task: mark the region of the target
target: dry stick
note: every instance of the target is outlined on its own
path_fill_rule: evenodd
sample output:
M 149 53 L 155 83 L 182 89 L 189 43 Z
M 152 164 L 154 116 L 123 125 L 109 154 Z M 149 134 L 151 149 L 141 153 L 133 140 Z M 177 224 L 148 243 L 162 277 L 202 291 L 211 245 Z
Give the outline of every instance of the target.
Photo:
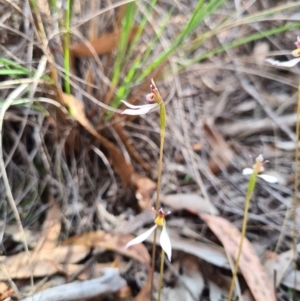
M 292 214 L 293 220 L 293 246 L 294 266 L 295 272 L 297 269 L 297 223 L 296 225 L 297 219 L 297 214 L 296 210 L 298 205 L 298 179 L 299 147 L 298 142 L 299 144 L 300 124 L 300 80 L 299 82 L 298 93 L 297 114 L 296 130 L 295 145 L 296 143 L 295 150 L 295 164 L 294 183 L 294 187 L 293 208 Z M 297 281 L 296 273 L 294 273 L 294 289 L 293 296 L 295 296 L 295 293 Z
M 117 291 L 126 285 L 126 281 L 120 276 L 117 269 L 111 268 L 107 268 L 103 269 L 104 273 L 102 277 L 84 281 L 80 282 L 71 283 L 58 286 L 41 291 L 37 293 L 33 296 L 20 300 L 22 301 L 63 301 L 68 301 L 83 300 L 97 297 L 111 293 L 113 293 Z

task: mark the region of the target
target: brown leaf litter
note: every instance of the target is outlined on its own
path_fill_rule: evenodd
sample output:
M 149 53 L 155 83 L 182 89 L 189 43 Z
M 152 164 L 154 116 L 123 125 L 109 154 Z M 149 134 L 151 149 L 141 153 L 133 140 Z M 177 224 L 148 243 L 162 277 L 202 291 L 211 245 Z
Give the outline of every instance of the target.
M 275 301 L 277 300 L 270 280 L 250 242 L 245 238 L 243 243 L 241 256 L 240 258 L 239 267 L 254 297 L 256 301 Z M 237 228 L 225 219 L 217 216 L 213 216 L 205 214 L 201 214 L 202 218 L 222 243 L 227 252 L 235 259 L 237 258 L 239 243 L 241 239 L 241 235 Z

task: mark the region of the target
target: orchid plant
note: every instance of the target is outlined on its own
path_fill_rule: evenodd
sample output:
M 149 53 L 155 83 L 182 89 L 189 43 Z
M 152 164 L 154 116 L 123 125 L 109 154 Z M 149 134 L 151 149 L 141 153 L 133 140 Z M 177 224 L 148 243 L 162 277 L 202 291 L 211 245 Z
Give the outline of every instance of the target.
M 231 301 L 233 293 L 235 281 L 237 275 L 239 263 L 242 251 L 243 242 L 246 232 L 247 222 L 248 218 L 248 214 L 251 198 L 255 188 L 256 182 L 257 177 L 261 177 L 266 181 L 270 183 L 276 183 L 278 182 L 277 178 L 270 175 L 263 174 L 261 173 L 265 171 L 264 166 L 268 161 L 264 160 L 263 156 L 261 153 L 255 160 L 255 164 L 250 168 L 245 168 L 242 173 L 245 175 L 251 175 L 248 186 L 244 211 L 244 215 L 241 234 L 241 238 L 240 242 L 237 256 L 233 272 L 233 274 L 227 300 Z
M 160 146 L 158 167 L 157 188 L 156 198 L 155 205 L 155 210 L 158 215 L 154 226 L 147 231 L 142 235 L 133 240 L 127 244 L 127 247 L 136 243 L 143 242 L 153 231 L 154 233 L 153 245 L 152 252 L 151 289 L 151 299 L 153 295 L 153 286 L 154 268 L 156 253 L 156 242 L 157 228 L 159 227 L 162 229 L 160 238 L 160 242 L 162 249 L 161 255 L 160 276 L 159 286 L 158 293 L 158 301 L 160 301 L 164 266 L 164 258 L 165 252 L 170 260 L 171 260 L 171 245 L 169 237 L 166 230 L 165 221 L 165 216 L 170 213 L 164 213 L 162 209 L 158 210 L 159 206 L 160 187 L 161 183 L 162 165 L 164 143 L 166 122 L 166 112 L 164 102 L 152 78 L 150 88 L 151 92 L 145 97 L 149 103 L 145 105 L 133 105 L 125 101 L 121 101 L 130 109 L 125 109 L 121 114 L 136 115 L 142 115 L 147 113 L 153 109 L 159 106 L 160 116 Z

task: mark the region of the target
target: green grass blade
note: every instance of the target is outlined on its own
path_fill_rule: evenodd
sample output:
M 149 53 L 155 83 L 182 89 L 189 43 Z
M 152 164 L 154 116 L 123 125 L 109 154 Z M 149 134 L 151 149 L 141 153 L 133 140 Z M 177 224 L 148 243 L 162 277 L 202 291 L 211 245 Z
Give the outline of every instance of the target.
M 143 31 L 145 26 L 147 23 L 155 5 L 157 1 L 158 0 L 152 0 L 147 9 L 147 11 L 139 25 L 137 31 L 133 40 L 130 44 L 129 50 L 128 50 L 125 61 L 128 62 L 129 59 Z
M 0 75 L 12 76 L 19 75 L 27 75 L 31 76 L 35 73 L 31 72 L 33 73 L 29 73 L 26 71 L 20 70 L 16 70 L 10 69 L 12 70 L 6 69 L 7 70 L 3 69 L 5 70 L 0 70 Z
M 200 24 L 207 15 L 211 14 L 220 6 L 226 1 L 224 0 L 211 0 L 206 6 L 202 7 L 203 1 L 198 2 L 198 3 L 189 22 L 188 23 L 177 37 L 173 43 L 172 43 L 171 47 L 160 56 L 147 68 L 145 70 L 140 76 L 136 82 L 140 82 L 164 61 L 171 53 L 175 51 L 182 42 L 186 36 L 190 34 L 195 28 L 196 26 Z
M 127 4 L 125 15 L 123 22 L 123 23 L 118 51 L 117 57 L 115 62 L 113 75 L 112 78 L 112 84 L 114 88 L 117 84 L 119 80 L 122 67 L 122 64 L 124 59 L 127 46 L 130 34 L 133 27 L 136 13 L 136 4 L 133 2 Z
M 183 67 L 184 68 L 193 64 L 197 62 L 199 62 L 213 55 L 220 53 L 224 51 L 253 41 L 269 36 L 279 33 L 287 31 L 295 28 L 299 28 L 300 24 L 300 22 L 294 22 L 296 23 L 289 24 L 278 28 L 274 28 L 270 30 L 264 31 L 260 33 L 253 34 L 244 38 L 235 41 L 226 45 L 221 46 L 214 49 L 194 58 L 194 59 L 188 61 Z
M 65 82 L 64 84 L 66 93 L 69 94 L 71 93 L 70 80 L 70 52 L 69 48 L 70 40 L 70 30 L 71 10 L 71 0 L 67 0 L 67 6 L 65 14 L 65 19 L 66 17 L 65 24 L 66 32 L 64 36 L 64 60 L 65 78 Z
M 30 75 L 34 74 L 33 72 L 26 67 L 23 66 L 18 63 L 15 62 L 5 58 L 0 58 L 0 68 L 1 66 L 1 65 L 8 70 L 14 69 L 15 70 L 23 71 L 25 75 L 26 74 Z
M 163 22 L 157 32 L 155 37 L 152 40 L 145 53 L 144 53 L 142 58 L 137 58 L 134 62 L 132 66 L 130 68 L 123 81 L 121 86 L 120 86 L 114 99 L 110 105 L 114 108 L 118 108 L 121 103 L 121 100 L 127 98 L 131 90 L 132 86 L 134 86 L 135 82 L 134 78 L 137 77 L 138 70 L 141 68 L 149 56 L 154 47 L 155 44 L 162 34 L 164 29 L 165 29 L 172 14 L 173 10 L 172 8 L 164 19 Z M 107 119 L 108 119 L 114 114 L 111 112 L 107 112 L 106 120 Z

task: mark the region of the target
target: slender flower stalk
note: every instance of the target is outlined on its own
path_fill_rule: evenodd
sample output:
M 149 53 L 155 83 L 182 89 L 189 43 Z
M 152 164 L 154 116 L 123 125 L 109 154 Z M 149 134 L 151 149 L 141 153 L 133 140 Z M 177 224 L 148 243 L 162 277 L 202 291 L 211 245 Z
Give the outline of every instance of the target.
M 156 107 L 159 107 L 160 111 L 160 146 L 158 167 L 157 188 L 156 196 L 155 207 L 156 212 L 160 212 L 158 210 L 160 204 L 159 200 L 161 187 L 161 176 L 162 172 L 164 141 L 165 137 L 166 119 L 166 112 L 164 102 L 152 78 L 150 88 L 151 92 L 146 97 L 149 103 L 145 105 L 139 106 L 135 106 L 128 103 L 124 101 L 122 102 L 129 108 L 122 112 L 122 114 L 137 115 L 145 114 L 147 113 Z M 153 281 L 155 265 L 156 251 L 156 245 L 157 227 L 153 227 L 154 235 L 152 251 L 151 287 L 151 299 L 153 296 Z M 163 226 L 160 241 L 161 245 L 163 249 L 162 242 L 162 237 L 166 236 L 165 235 L 164 228 Z M 160 282 L 159 293 L 159 297 L 160 299 L 161 284 Z M 164 257 L 161 257 L 161 261 L 164 261 Z M 162 274 L 163 273 L 163 269 L 161 269 Z M 163 262 L 160 263 L 163 265 Z M 160 277 L 162 277 L 161 273 Z
M 264 164 L 269 161 L 264 161 L 264 157 L 260 154 L 256 159 L 252 169 L 248 168 L 243 170 L 243 174 L 251 174 L 248 186 L 244 211 L 244 215 L 241 234 L 241 238 L 233 272 L 230 288 L 227 300 L 231 301 L 233 293 L 235 281 L 237 275 L 239 263 L 242 251 L 243 242 L 245 237 L 247 224 L 249 207 L 252 195 L 254 191 L 255 186 L 257 177 L 261 177 L 266 181 L 269 182 L 274 183 L 275 177 L 269 176 L 270 178 L 262 177 L 262 172 L 264 172 Z M 248 172 L 251 170 L 251 173 Z M 270 180 L 272 181 L 267 181 Z
M 152 101 L 159 106 L 160 110 L 160 147 L 158 167 L 157 188 L 155 205 L 155 209 L 157 212 L 160 204 L 159 200 L 161 185 L 161 181 L 163 153 L 165 133 L 166 121 L 166 112 L 164 102 L 152 78 L 152 85 L 150 85 L 151 93 L 147 95 L 147 99 L 148 101 Z M 156 251 L 156 239 L 157 233 L 155 228 L 154 237 L 152 251 L 152 262 L 151 279 L 152 277 L 151 286 L 151 296 L 153 296 L 153 281 L 155 265 Z M 163 259 L 162 257 L 161 260 Z

